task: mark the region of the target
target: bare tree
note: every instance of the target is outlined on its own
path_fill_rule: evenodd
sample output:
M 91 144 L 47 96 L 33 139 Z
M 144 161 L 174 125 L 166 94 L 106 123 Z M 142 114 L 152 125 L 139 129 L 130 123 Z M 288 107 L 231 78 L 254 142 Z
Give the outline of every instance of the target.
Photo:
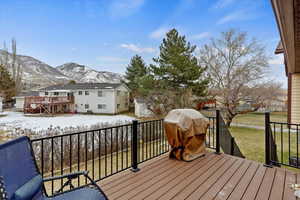
M 225 117 L 229 127 L 235 115 L 256 111 L 262 106 L 267 99 L 273 96 L 277 86 L 274 86 L 272 82 L 265 83 L 264 78 L 268 63 L 269 58 L 266 54 L 265 47 L 255 40 L 256 39 L 249 40 L 246 33 L 232 29 L 221 33 L 221 37 L 216 39 L 212 39 L 210 43 L 203 46 L 200 50 L 200 62 L 207 67 L 207 72 L 211 79 L 212 89 L 216 93 L 217 99 L 225 113 Z M 249 109 L 240 109 L 240 104 L 251 101 L 251 105 Z
M 17 58 L 17 44 L 15 39 L 12 39 L 11 44 L 11 54 L 9 51 L 7 47 L 6 48 L 6 43 L 4 43 L 3 52 L 2 50 L 3 54 L 2 58 L 0 60 L 0 64 L 1 64 L 7 68 L 11 73 L 12 78 L 15 83 L 15 93 L 18 94 L 22 89 L 22 79 L 23 73 L 21 60 Z

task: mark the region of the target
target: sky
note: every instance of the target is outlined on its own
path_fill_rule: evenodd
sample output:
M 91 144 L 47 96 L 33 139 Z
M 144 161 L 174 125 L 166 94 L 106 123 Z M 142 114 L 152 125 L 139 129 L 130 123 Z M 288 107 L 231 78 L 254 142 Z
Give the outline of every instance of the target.
M 71 61 L 89 66 L 95 69 L 123 73 L 132 56 L 138 54 L 142 56 L 148 64 L 152 62 L 152 58 L 157 56 L 159 52 L 159 46 L 166 32 L 172 28 L 176 28 L 181 34 L 185 35 L 187 40 L 199 47 L 209 42 L 211 38 L 219 37 L 221 32 L 233 28 L 248 33 L 249 38 L 255 38 L 265 46 L 268 54 L 270 66 L 268 78 L 282 83 L 286 88 L 286 80 L 282 56 L 275 56 L 274 51 L 280 38 L 270 0 L 42 0 L 11 0 L 7 1 L 1 0 L 0 9 L 0 48 L 3 42 L 9 43 L 12 38 L 17 39 L 18 54 L 32 56 L 54 67 Z

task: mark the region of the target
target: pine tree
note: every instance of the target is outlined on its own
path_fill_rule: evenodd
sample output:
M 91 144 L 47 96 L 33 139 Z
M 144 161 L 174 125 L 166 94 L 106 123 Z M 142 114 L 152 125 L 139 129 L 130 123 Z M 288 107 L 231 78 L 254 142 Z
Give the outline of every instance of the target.
M 11 99 L 15 94 L 16 91 L 15 87 L 15 83 L 7 69 L 2 65 L 0 65 L 0 95 L 4 95 L 6 101 L 7 100 L 11 100 Z
M 209 82 L 204 74 L 205 68 L 201 67 L 193 53 L 197 47 L 192 45 L 186 41 L 185 36 L 180 36 L 176 29 L 171 29 L 166 35 L 160 47 L 160 53 L 159 57 L 152 60 L 158 65 L 151 65 L 151 69 L 155 78 L 158 82 L 157 85 L 159 85 L 161 90 L 169 91 L 173 91 L 175 100 L 175 107 L 187 107 L 190 101 L 188 100 L 198 97 L 206 95 L 206 90 Z
M 141 78 L 145 76 L 147 73 L 147 67 L 141 56 L 137 55 L 136 55 L 131 59 L 130 63 L 127 67 L 125 74 L 125 78 L 127 81 L 125 82 L 128 87 L 131 91 L 134 96 L 137 95 L 138 90 L 140 85 Z

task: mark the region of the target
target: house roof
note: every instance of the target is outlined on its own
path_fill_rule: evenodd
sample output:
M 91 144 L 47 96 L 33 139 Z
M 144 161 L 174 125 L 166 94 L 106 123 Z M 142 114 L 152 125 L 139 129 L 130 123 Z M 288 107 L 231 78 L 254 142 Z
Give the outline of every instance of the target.
M 136 103 L 142 104 L 146 103 L 146 100 L 143 98 L 136 98 L 134 99 Z
M 37 91 L 26 91 L 22 92 L 16 96 L 18 97 L 33 96 L 38 96 L 39 94 L 39 92 Z
M 279 54 L 284 53 L 284 49 L 281 41 L 280 40 L 275 51 L 275 54 Z
M 286 67 L 286 73 L 300 73 L 300 64 L 299 66 L 300 60 L 300 5 L 299 0 L 271 0 L 273 9 L 278 27 L 280 35 L 281 41 L 281 47 L 280 44 L 277 48 L 279 51 L 276 50 L 275 52 L 282 52 L 280 49 L 284 50 L 285 61 Z
M 57 85 L 50 86 L 39 90 L 41 91 L 58 90 L 78 90 L 83 89 L 81 90 L 90 89 L 114 89 L 123 84 L 121 83 L 77 83 L 73 84 Z

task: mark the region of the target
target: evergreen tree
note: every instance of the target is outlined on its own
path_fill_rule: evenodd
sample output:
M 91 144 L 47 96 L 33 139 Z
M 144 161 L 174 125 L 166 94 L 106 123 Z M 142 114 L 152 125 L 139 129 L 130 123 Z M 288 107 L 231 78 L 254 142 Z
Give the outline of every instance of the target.
M 6 101 L 7 100 L 11 100 L 11 99 L 15 94 L 15 83 L 7 69 L 2 65 L 0 65 L 0 95 L 4 95 Z
M 131 91 L 134 97 L 135 96 L 136 96 L 139 88 L 141 79 L 147 74 L 147 67 L 141 56 L 137 55 L 135 55 L 131 60 L 129 65 L 127 67 L 125 74 L 125 78 L 127 81 L 125 82 L 128 87 Z
M 159 57 L 152 60 L 158 65 L 151 65 L 151 70 L 153 74 L 154 78 L 157 82 L 156 85 L 160 87 L 160 90 L 164 90 L 169 92 L 173 92 L 175 101 L 174 104 L 175 107 L 191 107 L 191 102 L 189 101 L 197 97 L 206 95 L 206 91 L 209 81 L 204 74 L 205 68 L 201 67 L 197 59 L 193 54 L 195 50 L 196 46 L 192 45 L 186 41 L 185 36 L 181 36 L 176 29 L 171 29 L 166 35 L 160 47 L 160 53 Z

